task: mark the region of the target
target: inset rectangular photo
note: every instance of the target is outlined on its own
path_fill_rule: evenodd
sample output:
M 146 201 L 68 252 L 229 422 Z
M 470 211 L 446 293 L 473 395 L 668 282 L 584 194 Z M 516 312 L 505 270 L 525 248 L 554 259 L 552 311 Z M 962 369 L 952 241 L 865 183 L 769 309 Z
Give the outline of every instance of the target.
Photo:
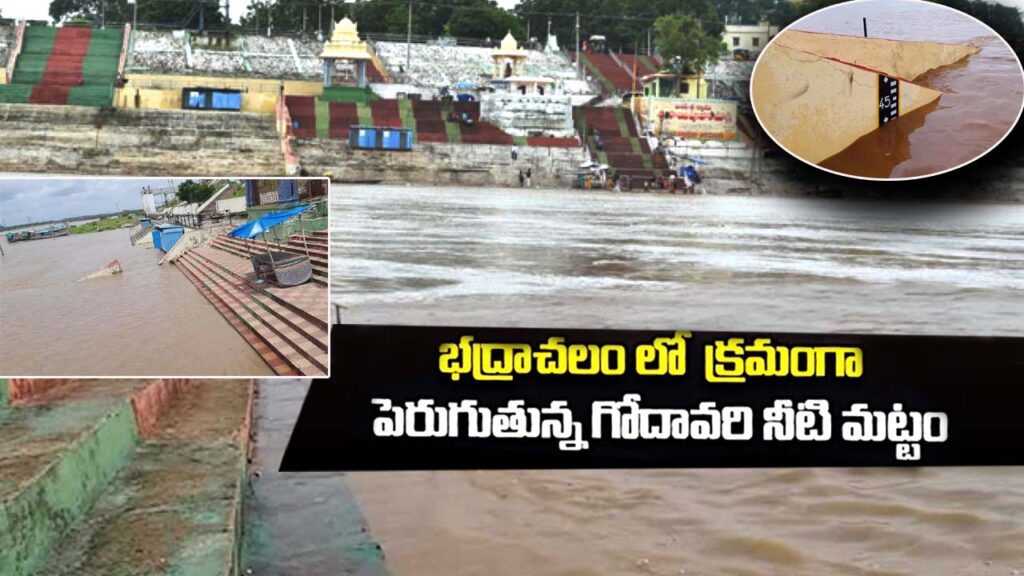
M 327 376 L 329 369 L 328 181 L 324 179 L 137 179 L 110 177 L 0 180 L 0 319 L 4 335 L 0 348 L 0 375 L 15 377 L 160 377 Z

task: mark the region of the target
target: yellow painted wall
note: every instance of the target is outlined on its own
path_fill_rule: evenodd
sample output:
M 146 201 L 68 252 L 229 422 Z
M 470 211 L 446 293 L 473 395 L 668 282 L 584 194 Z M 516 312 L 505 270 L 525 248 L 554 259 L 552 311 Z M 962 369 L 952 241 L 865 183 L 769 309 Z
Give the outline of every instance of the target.
M 133 74 L 127 77 L 129 81 L 126 86 L 115 91 L 115 107 L 136 108 L 135 95 L 139 95 L 139 108 L 148 109 L 182 109 L 182 89 L 187 87 L 232 89 L 242 91 L 242 112 L 248 112 L 273 114 L 282 81 L 271 79 L 237 78 L 173 75 Z M 286 95 L 321 96 L 323 91 L 322 83 L 310 81 L 283 80 Z
M 7 75 L 6 68 L 0 68 L 0 84 L 6 84 L 7 82 Z
M 767 132 L 792 154 L 811 163 L 818 163 L 846 148 L 858 138 L 878 128 L 878 74 L 873 72 L 789 48 L 774 42 L 761 56 L 751 79 L 752 103 L 759 120 Z M 940 92 L 907 82 L 900 82 L 899 114 L 904 115 L 939 98 Z
M 792 30 L 787 30 L 778 36 L 773 45 L 781 44 L 787 47 L 881 71 L 910 81 L 930 70 L 952 64 L 981 50 L 976 46 L 930 42 L 901 41 L 828 34 L 811 33 Z

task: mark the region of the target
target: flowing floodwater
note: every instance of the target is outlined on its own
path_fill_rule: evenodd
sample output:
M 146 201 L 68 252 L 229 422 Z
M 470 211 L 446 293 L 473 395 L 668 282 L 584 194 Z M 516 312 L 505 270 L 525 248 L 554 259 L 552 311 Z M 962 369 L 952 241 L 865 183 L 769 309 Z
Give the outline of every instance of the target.
M 872 177 L 912 177 L 940 172 L 970 161 L 985 153 L 1008 133 L 1018 119 L 1024 99 L 1024 79 L 1019 61 L 1007 44 L 985 25 L 956 11 L 930 3 L 902 0 L 870 1 L 838 5 L 810 16 L 795 24 L 792 29 L 860 36 L 863 32 L 863 18 L 867 18 L 868 35 L 874 38 L 978 45 L 982 51 L 956 64 L 936 69 L 911 81 L 942 92 L 936 104 L 908 115 L 895 123 L 865 135 L 843 151 L 823 162 L 822 166 L 842 173 Z
M 171 265 L 157 266 L 163 253 L 148 246 L 131 246 L 126 229 L 73 235 L 51 239 L 4 244 L 4 256 L 0 258 L 0 325 L 4 326 L 0 348 L 0 374 L 27 376 L 182 375 L 210 376 L 229 375 L 272 375 L 272 371 L 248 344 L 182 274 Z M 77 282 L 115 259 L 121 263 L 123 274 Z
M 1024 205 L 897 206 L 833 200 L 707 197 L 579 192 L 397 187 L 344 187 L 332 196 L 333 301 L 345 306 L 345 322 L 466 325 L 804 331 L 1024 336 Z M 1024 575 L 1024 468 L 944 469 L 665 470 L 369 473 L 348 476 L 392 570 L 399 575 L 508 575 L 921 574 Z

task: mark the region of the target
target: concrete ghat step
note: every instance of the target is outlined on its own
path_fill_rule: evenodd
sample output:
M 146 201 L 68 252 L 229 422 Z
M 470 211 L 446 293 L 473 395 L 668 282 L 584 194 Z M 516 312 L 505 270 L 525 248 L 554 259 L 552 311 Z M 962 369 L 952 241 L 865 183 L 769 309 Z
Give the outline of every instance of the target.
M 230 240 L 220 237 L 212 244 L 215 248 L 224 250 L 247 259 L 251 253 L 261 252 L 265 249 L 262 244 L 255 248 L 247 247 L 241 241 Z M 326 259 L 320 258 L 314 256 L 310 258 L 313 271 L 313 281 L 317 282 L 323 285 L 327 284 L 328 268 Z
M 150 432 L 143 437 L 129 464 L 111 481 L 83 521 L 76 525 L 38 576 L 102 575 L 107 576 L 149 576 L 154 575 L 231 576 L 238 573 L 238 560 L 241 538 L 241 515 L 247 472 L 248 440 L 250 435 L 251 381 L 242 380 L 186 381 L 184 391 L 163 401 L 164 414 Z
M 328 329 L 328 322 L 322 317 L 312 314 L 271 290 L 265 288 L 260 291 L 260 295 L 264 296 L 303 318 L 325 333 Z M 221 263 L 217 263 L 223 271 L 230 274 L 236 283 L 247 283 L 250 279 L 242 274 L 237 269 L 233 270 L 226 267 Z M 213 247 L 229 254 L 243 258 L 248 262 L 248 255 L 228 247 L 213 245 Z M 202 249 L 192 250 L 193 254 L 208 260 Z M 326 286 L 326 281 L 318 281 L 315 276 L 313 281 Z
M 218 266 L 194 252 L 188 256 L 206 275 L 210 279 L 216 281 L 235 302 L 247 308 L 265 325 L 297 351 L 307 360 L 311 362 L 326 375 L 327 369 L 327 360 L 326 331 L 318 331 L 292 312 L 270 302 L 265 302 L 255 293 L 239 285 L 235 278 Z
M 185 258 L 181 258 L 174 263 L 177 267 L 200 292 L 253 348 L 278 376 L 299 375 L 298 371 L 286 361 L 285 357 L 269 345 L 252 327 L 247 324 L 214 292 L 207 285 L 196 270 L 188 262 Z
M 275 321 L 268 318 L 262 318 L 245 305 L 231 286 L 199 265 L 194 255 L 188 254 L 174 263 L 191 272 L 208 291 L 203 293 L 210 299 L 210 293 L 225 306 L 229 312 L 246 326 L 268 347 L 281 358 L 297 375 L 324 375 L 326 370 L 309 360 L 302 349 L 281 335 L 282 327 L 274 325 Z M 218 307 L 222 314 L 228 317 L 225 311 Z M 257 353 L 263 354 L 258 348 Z M 276 372 L 281 373 L 272 365 Z
M 235 271 L 213 260 L 197 250 L 190 253 L 196 257 L 215 273 L 244 292 L 254 301 L 269 312 L 282 320 L 325 351 L 327 350 L 327 324 L 321 319 L 310 318 L 312 315 L 304 311 L 268 290 L 259 290 L 251 287 L 247 278 Z
M 0 410 L 0 574 L 7 576 L 34 576 L 65 533 L 81 518 L 121 467 L 127 462 L 136 443 L 138 431 L 130 396 L 149 384 L 144 381 L 107 380 L 103 381 L 67 381 L 32 396 L 24 397 L 15 405 Z M 9 398 L 16 381 L 3 385 Z
M 250 481 L 251 491 L 245 502 L 245 538 L 241 567 L 244 573 L 251 569 L 253 575 L 301 576 L 386 576 L 388 572 L 383 552 L 373 537 L 343 474 L 331 473 L 305 473 L 298 475 L 278 472 L 284 451 L 310 384 L 308 380 L 275 380 L 259 380 L 254 412 L 254 427 L 259 431 L 253 449 L 253 474 Z
M 230 245 L 243 251 L 256 252 L 264 252 L 268 244 L 260 241 L 249 241 L 248 245 L 243 241 L 224 236 L 216 238 L 217 243 Z M 326 254 L 319 255 L 314 252 L 309 256 L 315 270 L 326 266 L 327 262 Z M 305 253 L 301 250 L 297 250 L 292 247 L 289 251 L 297 253 Z M 277 248 L 276 244 L 269 244 L 272 248 Z

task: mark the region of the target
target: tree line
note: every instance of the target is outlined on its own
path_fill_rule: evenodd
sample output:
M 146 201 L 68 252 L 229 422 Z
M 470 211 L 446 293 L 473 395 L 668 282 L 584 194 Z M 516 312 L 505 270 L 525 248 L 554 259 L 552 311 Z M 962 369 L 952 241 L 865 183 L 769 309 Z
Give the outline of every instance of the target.
M 550 30 L 564 48 L 573 48 L 578 20 L 581 41 L 598 34 L 604 36 L 611 51 L 645 52 L 649 42 L 655 47 L 684 41 L 678 33 L 672 35 L 673 26 L 681 26 L 685 36 L 702 35 L 711 39 L 720 38 L 726 22 L 752 24 L 766 20 L 782 28 L 804 15 L 844 0 L 604 0 L 522 0 L 511 10 L 502 9 L 494 0 L 359 0 L 353 4 L 338 0 L 253 0 L 234 29 L 316 34 L 329 35 L 332 13 L 336 21 L 347 15 L 357 22 L 362 33 L 405 35 L 411 21 L 412 35 L 435 37 L 446 36 L 497 41 L 509 31 L 521 41 L 533 36 L 543 42 Z M 201 13 L 205 27 L 214 29 L 226 27 L 222 0 L 138 0 L 138 22 L 145 24 L 179 28 L 198 28 Z M 977 17 L 1010 41 L 1020 54 L 1024 29 L 1019 9 L 1014 7 L 981 0 L 934 0 Z M 52 0 L 48 12 L 55 21 L 86 20 L 112 22 L 131 22 L 134 8 L 127 0 Z

